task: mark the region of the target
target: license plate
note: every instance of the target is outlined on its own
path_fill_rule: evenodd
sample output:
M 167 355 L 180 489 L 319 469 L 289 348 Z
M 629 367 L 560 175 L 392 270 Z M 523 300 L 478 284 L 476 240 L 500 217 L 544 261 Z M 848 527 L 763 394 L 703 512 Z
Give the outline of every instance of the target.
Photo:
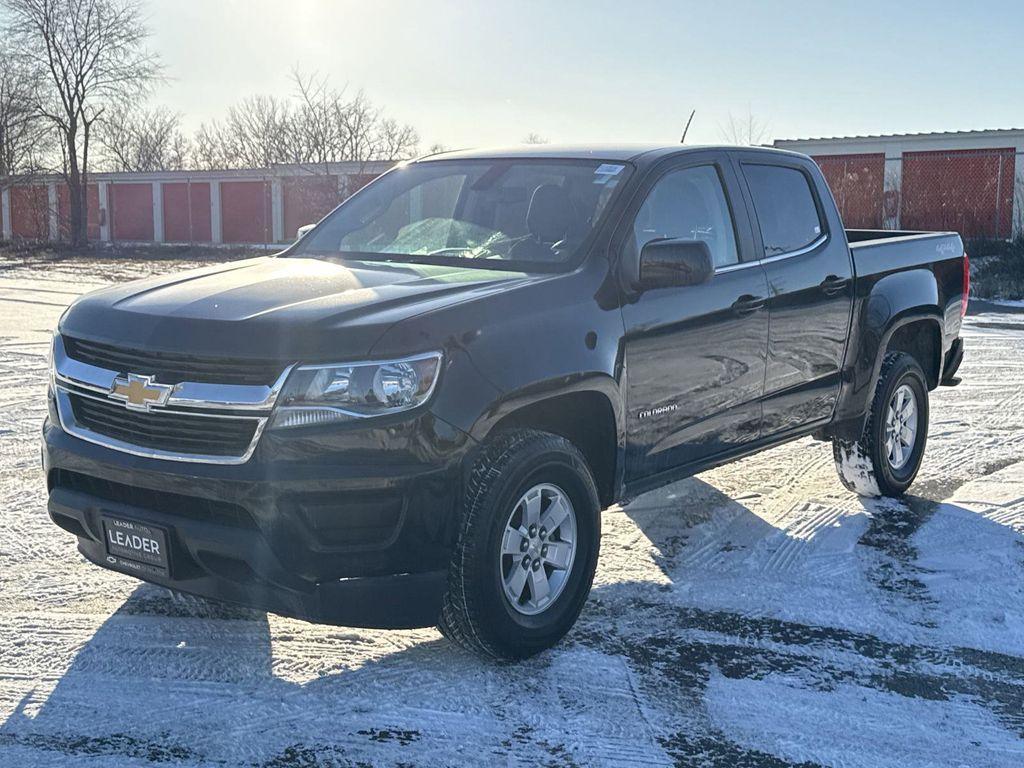
M 169 561 L 166 532 L 162 529 L 134 521 L 110 517 L 102 518 L 107 554 L 107 563 L 143 575 L 169 576 Z

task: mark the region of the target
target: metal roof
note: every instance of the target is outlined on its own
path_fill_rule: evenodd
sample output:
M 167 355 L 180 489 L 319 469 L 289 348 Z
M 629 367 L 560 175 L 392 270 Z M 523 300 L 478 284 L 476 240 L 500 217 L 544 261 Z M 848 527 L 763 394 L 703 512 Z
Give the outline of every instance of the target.
M 219 170 L 173 170 L 142 172 L 125 172 L 89 171 L 88 182 L 131 183 L 136 182 L 215 181 L 224 181 L 302 176 L 335 175 L 369 175 L 382 173 L 396 164 L 392 161 L 346 161 L 342 162 L 297 164 L 273 164 L 265 168 L 225 169 Z M 41 173 L 0 177 L 0 184 L 7 185 L 35 183 L 64 182 L 64 176 L 54 173 Z
M 998 129 L 987 129 L 929 132 L 855 135 L 851 136 L 832 136 L 777 139 L 773 142 L 775 146 L 791 143 L 809 142 L 880 140 L 930 139 L 1005 136 L 1024 136 L 1024 128 L 1002 128 Z

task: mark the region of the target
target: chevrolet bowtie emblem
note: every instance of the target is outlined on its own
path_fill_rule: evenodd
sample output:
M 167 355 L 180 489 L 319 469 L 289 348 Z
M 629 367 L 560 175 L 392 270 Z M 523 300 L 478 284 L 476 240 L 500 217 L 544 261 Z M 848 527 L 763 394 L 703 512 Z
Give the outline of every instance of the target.
M 127 408 L 133 410 L 148 411 L 153 406 L 161 406 L 165 404 L 173 390 L 173 386 L 155 383 L 152 376 L 143 376 L 129 373 L 125 376 L 116 378 L 110 390 L 110 397 L 124 402 Z

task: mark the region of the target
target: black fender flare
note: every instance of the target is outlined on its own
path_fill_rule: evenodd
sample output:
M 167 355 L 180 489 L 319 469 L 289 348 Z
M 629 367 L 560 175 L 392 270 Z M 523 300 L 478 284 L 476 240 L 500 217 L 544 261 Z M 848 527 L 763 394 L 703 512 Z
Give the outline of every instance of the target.
M 827 430 L 830 436 L 855 440 L 861 433 L 874 393 L 881 367 L 893 336 L 899 329 L 912 323 L 924 321 L 935 324 L 940 340 L 939 355 L 944 351 L 943 315 L 940 309 L 934 275 L 929 270 L 923 269 L 891 274 L 878 281 L 862 301 L 853 319 L 850 344 L 833 422 Z
M 505 423 L 532 407 L 555 401 L 562 398 L 584 395 L 594 395 L 607 405 L 614 421 L 615 451 L 613 476 L 609 480 L 612 493 L 617 494 L 624 480 L 625 456 L 625 403 L 620 383 L 607 373 L 591 371 L 583 373 L 542 380 L 503 394 L 492 402 L 478 417 L 467 431 L 477 445 L 481 444 Z M 544 424 L 534 424 L 538 428 L 543 428 Z M 467 463 L 472 459 L 467 455 Z

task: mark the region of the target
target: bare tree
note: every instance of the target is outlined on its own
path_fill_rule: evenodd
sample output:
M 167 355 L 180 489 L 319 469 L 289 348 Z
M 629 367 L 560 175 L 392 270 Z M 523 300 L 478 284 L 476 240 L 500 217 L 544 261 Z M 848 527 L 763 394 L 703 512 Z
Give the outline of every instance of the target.
M 406 159 L 415 154 L 418 141 L 417 133 L 412 127 L 387 117 L 360 91 L 349 97 L 344 91 L 333 88 L 327 79 L 295 71 L 293 75 L 294 93 L 292 100 L 283 100 L 268 96 L 253 96 L 231 108 L 224 122 L 215 121 L 201 125 L 194 139 L 194 155 L 200 167 L 208 169 L 243 167 L 265 167 L 277 163 L 324 165 L 334 162 Z
M 224 122 L 203 123 L 195 137 L 195 151 L 197 161 L 201 167 L 208 169 L 247 167 L 266 167 L 274 163 L 293 161 L 294 154 L 292 148 L 294 141 L 292 108 L 288 103 L 272 96 L 251 96 L 230 108 Z
M 193 137 L 192 145 L 193 149 L 192 154 L 193 162 L 198 169 L 207 170 L 218 170 L 237 167 L 236 160 L 232 149 L 226 145 L 227 136 L 224 127 L 216 121 L 209 123 L 203 123 Z
M 417 147 L 419 140 L 418 133 L 410 125 L 402 124 L 391 118 L 386 118 L 379 121 L 374 132 L 374 138 L 370 155 L 365 158 L 355 158 L 361 160 L 399 160 L 406 159 L 416 154 Z
M 719 126 L 721 136 L 726 143 L 745 146 L 756 146 L 764 144 L 770 136 L 771 128 L 769 123 L 754 116 L 752 112 L 748 109 L 746 117 L 737 118 L 729 113 L 726 123 Z
M 189 149 L 187 140 L 180 131 L 180 116 L 162 107 L 140 111 L 127 104 L 111 105 L 98 125 L 97 137 L 102 151 L 103 166 L 112 171 L 145 172 L 171 170 L 181 170 L 186 167 Z
M 414 128 L 386 116 L 360 91 L 349 99 L 344 89 L 333 88 L 327 79 L 303 74 L 297 70 L 292 73 L 297 104 L 293 125 L 296 135 L 296 146 L 303 159 L 299 161 L 320 163 L 344 161 L 400 160 L 416 155 L 419 138 Z
M 306 163 L 325 164 L 344 153 L 345 134 L 339 130 L 339 114 L 344 108 L 343 93 L 330 88 L 328 80 L 314 75 L 305 75 L 298 70 L 294 70 L 292 76 L 298 107 L 293 126 L 295 132 L 294 141 L 299 147 L 300 162 Z
M 12 177 L 29 175 L 39 170 L 51 142 L 45 126 L 34 108 L 34 93 L 38 85 L 29 69 L 7 50 L 0 46 L 0 186 L 7 184 Z
M 1 0 L 11 22 L 7 34 L 27 64 L 47 80 L 47 87 L 37 92 L 34 106 L 37 112 L 49 121 L 59 134 L 63 161 L 63 173 L 69 194 L 70 210 L 70 240 L 75 247 L 87 243 L 88 200 L 87 191 L 91 134 L 96 123 L 112 103 L 125 102 L 149 86 L 161 73 L 157 58 L 144 47 L 149 31 L 143 22 L 139 5 L 133 0 Z
M 535 132 L 531 132 L 524 138 L 522 143 L 530 145 L 541 145 L 550 143 L 548 139 Z

